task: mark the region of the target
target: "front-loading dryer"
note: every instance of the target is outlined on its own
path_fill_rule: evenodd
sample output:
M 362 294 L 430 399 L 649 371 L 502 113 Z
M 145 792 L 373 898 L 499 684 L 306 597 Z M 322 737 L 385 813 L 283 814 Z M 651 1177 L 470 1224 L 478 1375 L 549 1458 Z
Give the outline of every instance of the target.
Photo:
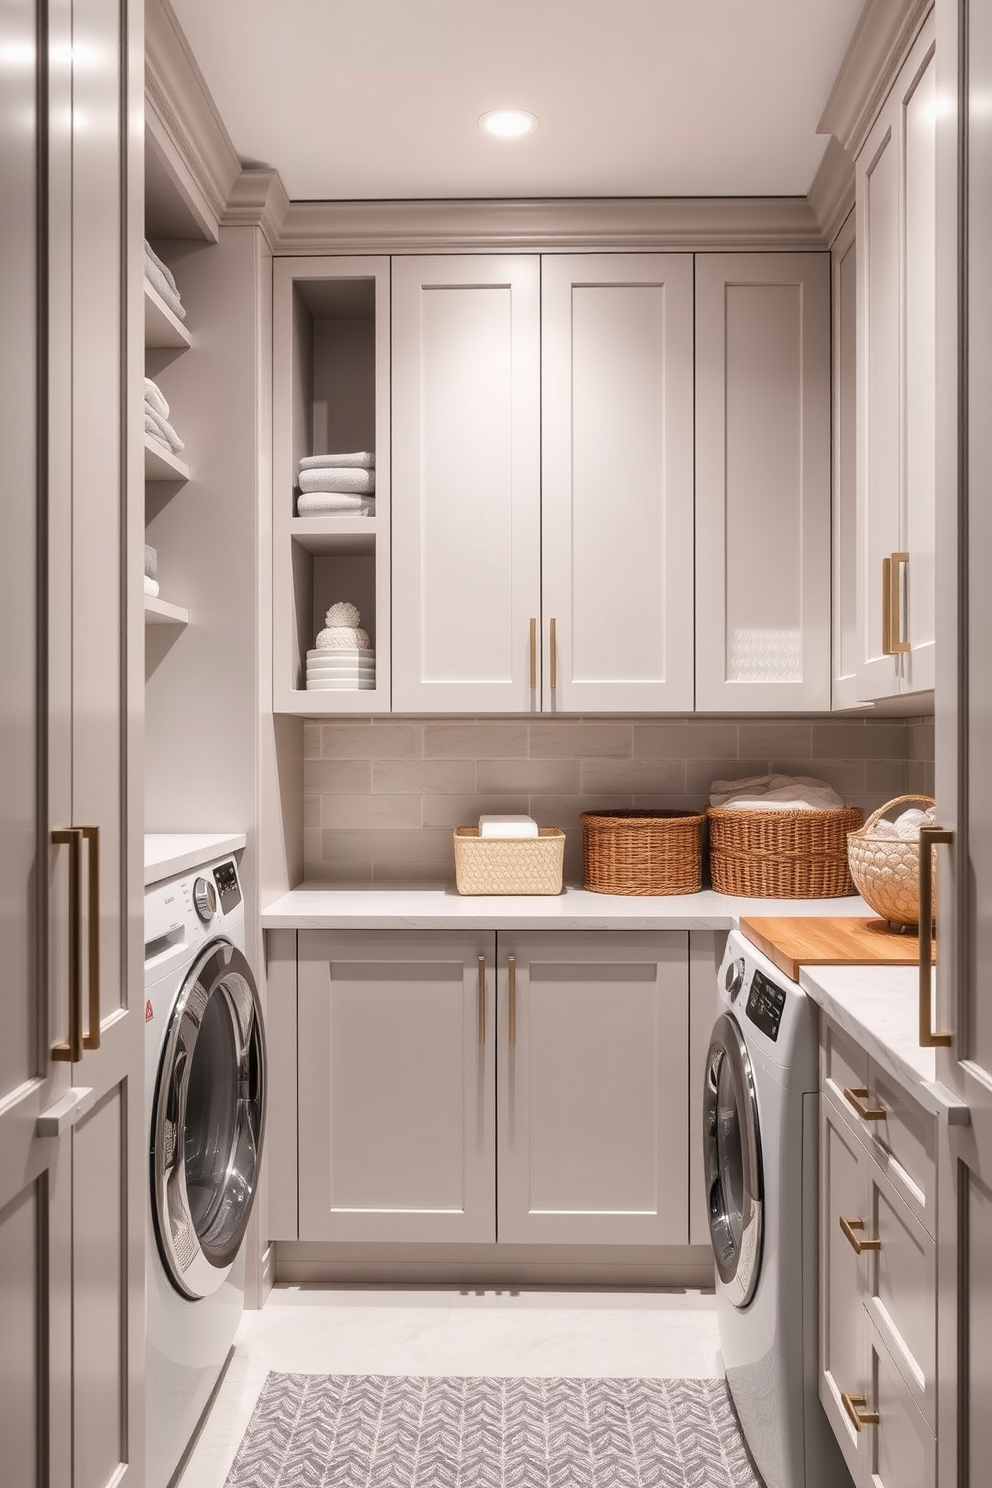
M 146 1488 L 167 1488 L 183 1460 L 227 1360 L 244 1308 L 244 1238 L 256 1190 L 265 1111 L 265 1044 L 258 990 L 245 954 L 244 907 L 235 859 L 227 856 L 147 887 L 145 898 L 146 1123 L 149 1157 L 146 1384 L 147 1394 Z
M 818 1016 L 816 1006 L 739 932 L 729 935 L 718 979 L 719 1016 L 712 1033 L 704 1081 L 704 1169 L 711 1241 L 716 1264 L 717 1319 L 727 1380 L 745 1438 L 767 1488 L 851 1488 L 848 1472 L 819 1402 L 817 1386 L 817 1286 Z

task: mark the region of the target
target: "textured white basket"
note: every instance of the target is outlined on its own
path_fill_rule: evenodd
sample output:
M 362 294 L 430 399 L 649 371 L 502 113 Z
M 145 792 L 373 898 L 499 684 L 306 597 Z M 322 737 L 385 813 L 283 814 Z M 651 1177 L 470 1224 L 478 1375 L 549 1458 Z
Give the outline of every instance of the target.
M 537 838 L 481 838 L 477 827 L 457 827 L 453 833 L 456 881 L 457 892 L 466 895 L 553 895 L 561 893 L 565 834 L 560 828 L 541 827 Z
M 895 798 L 873 813 L 861 829 L 848 834 L 848 853 L 851 876 L 859 893 L 877 914 L 894 924 L 916 926 L 919 920 L 919 871 L 920 853 L 919 838 L 901 839 L 874 835 L 873 829 L 879 820 L 892 809 L 906 802 L 915 802 L 931 808 L 935 803 L 932 796 L 908 794 Z M 936 884 L 937 850 L 934 846 L 930 851 Z M 936 911 L 936 888 L 933 905 Z

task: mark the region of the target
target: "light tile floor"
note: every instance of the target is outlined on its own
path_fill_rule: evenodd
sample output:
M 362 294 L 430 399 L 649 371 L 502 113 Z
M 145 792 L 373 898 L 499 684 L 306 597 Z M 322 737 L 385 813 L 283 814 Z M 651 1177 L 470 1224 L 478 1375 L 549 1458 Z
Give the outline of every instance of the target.
M 376 1288 L 281 1286 L 275 1289 L 262 1310 L 245 1315 L 226 1375 L 178 1488 L 222 1488 L 268 1371 L 360 1374 L 558 1376 L 721 1377 L 714 1294 L 695 1291 L 542 1290 L 526 1288 Z

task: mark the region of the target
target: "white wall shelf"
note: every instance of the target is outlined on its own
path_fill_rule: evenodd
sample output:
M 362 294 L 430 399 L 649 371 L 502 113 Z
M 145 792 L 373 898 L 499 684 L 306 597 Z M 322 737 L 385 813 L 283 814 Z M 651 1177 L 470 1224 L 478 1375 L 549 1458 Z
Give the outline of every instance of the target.
M 167 349 L 186 350 L 192 345 L 190 333 L 147 280 L 144 284 L 145 349 Z
M 188 609 L 145 594 L 144 601 L 146 625 L 175 625 L 184 626 L 189 623 L 189 613 Z
M 290 536 L 302 549 L 315 556 L 338 554 L 361 555 L 374 555 L 376 546 L 377 523 L 375 518 L 349 517 L 325 517 L 321 518 L 294 518 L 290 524 Z
M 190 474 L 189 466 L 148 434 L 145 435 L 145 453 L 144 460 L 146 481 L 160 481 L 185 482 L 189 480 Z

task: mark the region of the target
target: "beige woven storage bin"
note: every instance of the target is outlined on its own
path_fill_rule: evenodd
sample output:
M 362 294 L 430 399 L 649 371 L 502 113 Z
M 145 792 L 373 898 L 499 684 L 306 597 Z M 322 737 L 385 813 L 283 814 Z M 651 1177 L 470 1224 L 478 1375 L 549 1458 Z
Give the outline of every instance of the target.
M 462 895 L 552 895 L 561 893 L 565 834 L 559 827 L 541 827 L 537 838 L 481 838 L 477 827 L 457 827 L 453 832 L 456 890 Z
M 729 807 L 711 808 L 707 811 L 710 833 L 710 858 L 712 885 L 718 892 L 746 896 L 790 899 L 851 896 L 855 891 L 848 864 L 848 833 L 861 825 L 863 814 L 857 807 L 822 810 L 767 810 Z
M 702 887 L 702 840 L 705 815 L 682 811 L 619 810 L 580 813 L 583 828 L 584 888 L 594 892 L 623 895 L 671 895 L 697 892 Z
M 930 808 L 935 805 L 934 797 L 927 795 L 903 795 L 890 801 L 871 815 L 860 831 L 851 832 L 848 837 L 848 849 L 851 874 L 859 893 L 877 914 L 895 924 L 915 926 L 919 920 L 919 840 L 881 837 L 871 831 L 880 819 L 897 806 L 911 801 Z M 934 881 L 936 887 L 936 847 L 931 850 Z M 936 889 L 933 906 L 936 911 Z

